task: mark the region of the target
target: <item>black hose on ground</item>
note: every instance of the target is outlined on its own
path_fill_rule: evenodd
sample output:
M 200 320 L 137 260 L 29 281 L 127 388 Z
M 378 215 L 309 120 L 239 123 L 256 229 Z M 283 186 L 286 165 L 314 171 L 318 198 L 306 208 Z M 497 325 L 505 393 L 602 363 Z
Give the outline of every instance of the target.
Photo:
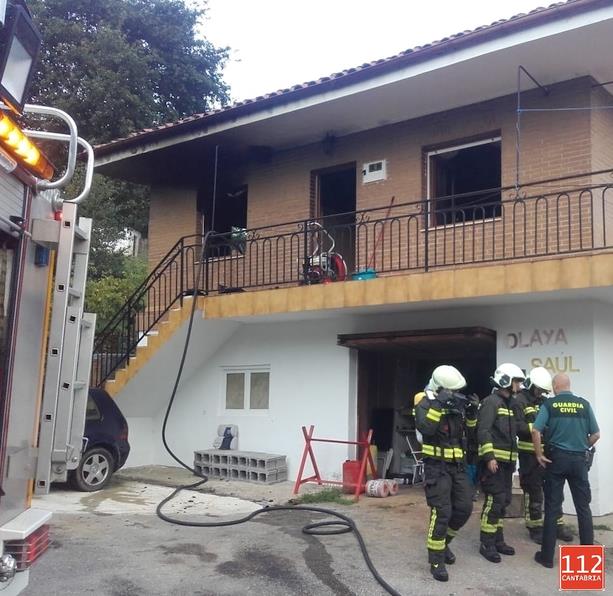
M 194 282 L 194 291 L 186 336 L 178 370 L 173 388 L 165 414 L 162 429 L 162 442 L 169 455 L 182 467 L 201 479 L 194 483 L 177 487 L 170 495 L 162 500 L 156 508 L 156 514 L 162 520 L 169 523 L 182 526 L 208 528 L 233 526 L 247 522 L 262 514 L 284 511 L 305 511 L 327 515 L 337 519 L 307 524 L 302 529 L 303 533 L 318 536 L 336 535 L 352 532 L 355 536 L 365 562 L 373 576 L 383 589 L 393 596 L 402 595 L 386 582 L 378 572 L 371 559 L 364 540 L 354 521 L 349 517 L 331 509 L 307 506 L 272 506 L 264 507 L 237 519 L 218 522 L 202 522 L 187 520 L 169 516 L 162 511 L 163 507 L 177 496 L 182 490 L 196 490 L 208 481 L 207 477 L 182 461 L 172 450 L 167 441 L 166 434 L 168 420 L 171 412 L 181 378 L 190 342 L 197 302 L 198 290 L 205 262 L 205 253 L 209 238 L 213 232 L 208 232 L 204 237 L 200 262 Z

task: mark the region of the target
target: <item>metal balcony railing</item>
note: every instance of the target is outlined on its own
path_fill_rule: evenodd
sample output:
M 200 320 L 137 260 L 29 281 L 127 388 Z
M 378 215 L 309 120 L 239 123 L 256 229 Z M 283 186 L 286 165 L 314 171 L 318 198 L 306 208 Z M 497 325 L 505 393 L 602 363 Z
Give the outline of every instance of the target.
M 101 385 L 120 367 L 127 365 L 142 338 L 155 327 L 175 304 L 181 303 L 186 296 L 205 295 L 349 280 L 358 277 L 367 277 L 524 259 L 533 259 L 613 249 L 613 184 L 589 184 L 599 176 L 610 180 L 610 172 L 596 172 L 570 178 L 536 182 L 519 190 L 500 188 L 473 193 L 405 203 L 245 230 L 235 229 L 230 232 L 210 235 L 208 244 L 203 251 L 203 236 L 195 235 L 180 238 L 97 337 L 95 344 L 92 384 Z M 194 287 L 198 267 L 202 267 L 199 288 Z M 563 185 L 565 190 L 550 190 Z

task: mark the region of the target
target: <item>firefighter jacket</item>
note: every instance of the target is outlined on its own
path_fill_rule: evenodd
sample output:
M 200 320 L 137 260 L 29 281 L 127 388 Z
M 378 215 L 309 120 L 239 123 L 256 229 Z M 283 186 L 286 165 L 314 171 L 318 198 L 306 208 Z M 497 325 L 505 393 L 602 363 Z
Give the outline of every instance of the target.
M 529 390 L 524 389 L 515 396 L 515 416 L 517 427 L 517 446 L 520 453 L 534 453 L 534 448 L 531 435 L 533 424 L 539 411 L 540 401 L 536 399 Z
M 513 397 L 505 398 L 498 390 L 494 391 L 482 401 L 478 412 L 477 435 L 479 446 L 479 458 L 486 462 L 494 459 L 504 462 L 515 462 L 517 458 L 517 451 L 516 440 L 517 428 L 514 413 Z
M 466 430 L 476 427 L 476 414 L 468 415 L 463 408 L 449 408 L 434 397 L 432 393 L 428 392 L 427 397 L 422 399 L 416 407 L 415 421 L 417 430 L 421 433 L 423 438 L 422 449 L 424 457 L 434 458 L 443 461 L 465 463 L 465 452 Z

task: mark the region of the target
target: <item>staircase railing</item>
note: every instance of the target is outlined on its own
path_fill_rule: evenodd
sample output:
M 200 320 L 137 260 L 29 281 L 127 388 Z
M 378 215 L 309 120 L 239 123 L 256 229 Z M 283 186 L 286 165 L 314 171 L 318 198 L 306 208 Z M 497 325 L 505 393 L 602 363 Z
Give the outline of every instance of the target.
M 175 304 L 182 304 L 184 298 L 198 293 L 193 286 L 202 248 L 202 235 L 194 235 L 181 238 L 166 254 L 120 309 L 97 335 L 94 343 L 91 385 L 100 386 L 119 368 L 129 364 L 129 360 L 145 337 Z
M 102 385 L 120 367 L 128 365 L 138 346 L 171 308 L 187 296 L 219 294 L 339 281 L 345 277 L 327 275 L 325 271 L 340 254 L 349 273 L 385 275 L 524 259 L 532 259 L 613 249 L 613 186 L 607 182 L 596 184 L 588 177 L 562 189 L 550 189 L 551 180 L 530 187 L 519 194 L 516 189 L 489 189 L 475 193 L 402 203 L 348 213 L 283 223 L 250 230 L 237 229 L 208 237 L 206 251 L 202 249 L 202 235 L 184 236 L 173 246 L 96 338 L 93 362 L 92 385 Z M 200 265 L 204 268 L 197 289 L 193 286 Z

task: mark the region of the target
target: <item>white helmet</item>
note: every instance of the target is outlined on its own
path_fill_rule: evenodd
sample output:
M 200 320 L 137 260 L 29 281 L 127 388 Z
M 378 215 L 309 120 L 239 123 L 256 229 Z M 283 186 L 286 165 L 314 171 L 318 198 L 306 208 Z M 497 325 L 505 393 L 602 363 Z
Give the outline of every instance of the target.
M 525 380 L 525 373 L 517 365 L 510 363 L 503 363 L 497 368 L 492 379 L 495 385 L 502 389 L 510 388 L 514 379 Z
M 551 393 L 553 391 L 552 384 L 552 378 L 550 372 L 545 368 L 541 366 L 532 369 L 529 373 L 523 385 L 529 390 L 532 386 L 539 388 L 547 393 Z
M 466 381 L 462 374 L 454 367 L 449 365 L 443 365 L 436 367 L 427 386 L 436 393 L 439 389 L 443 388 L 455 391 L 461 389 L 466 386 Z

